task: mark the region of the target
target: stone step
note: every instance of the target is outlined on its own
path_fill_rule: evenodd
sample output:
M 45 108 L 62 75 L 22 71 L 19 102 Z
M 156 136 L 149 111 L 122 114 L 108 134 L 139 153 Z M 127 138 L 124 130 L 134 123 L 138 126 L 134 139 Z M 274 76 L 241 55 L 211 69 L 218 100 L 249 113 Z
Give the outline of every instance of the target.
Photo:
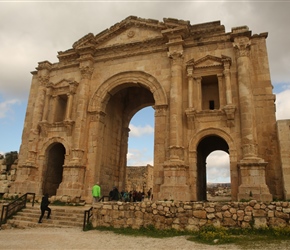
M 42 223 L 37 223 L 41 213 L 39 205 L 34 207 L 27 207 L 20 211 L 7 221 L 6 225 L 2 225 L 2 229 L 14 227 L 20 228 L 41 227 L 77 227 L 82 228 L 83 224 L 84 215 L 84 211 L 90 208 L 89 206 L 74 207 L 70 207 L 48 206 L 52 209 L 51 215 L 51 219 L 46 219 L 47 211 L 43 218 Z

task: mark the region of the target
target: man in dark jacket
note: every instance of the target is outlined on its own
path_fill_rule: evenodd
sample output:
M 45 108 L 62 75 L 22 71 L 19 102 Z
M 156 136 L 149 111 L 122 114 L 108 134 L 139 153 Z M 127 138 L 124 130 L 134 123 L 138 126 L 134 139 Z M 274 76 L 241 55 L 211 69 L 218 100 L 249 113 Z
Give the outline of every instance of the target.
M 38 223 L 42 223 L 42 219 L 45 213 L 45 211 L 48 211 L 47 218 L 48 219 L 50 219 L 51 209 L 47 206 L 51 203 L 50 202 L 48 199 L 48 194 L 45 194 L 42 198 L 40 209 L 41 209 L 41 215 L 39 219 Z
M 116 201 L 120 200 L 120 194 L 117 187 L 116 188 L 114 185 L 113 190 L 110 191 L 109 196 L 110 201 Z

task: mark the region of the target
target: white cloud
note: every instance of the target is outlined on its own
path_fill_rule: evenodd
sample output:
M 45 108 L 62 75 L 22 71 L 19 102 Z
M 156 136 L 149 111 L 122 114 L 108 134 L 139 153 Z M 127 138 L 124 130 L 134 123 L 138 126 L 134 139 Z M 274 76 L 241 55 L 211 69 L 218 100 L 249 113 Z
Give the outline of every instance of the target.
M 145 166 L 148 164 L 153 165 L 153 156 L 149 154 L 147 149 L 145 148 L 143 149 L 128 149 L 127 158 L 127 165 L 130 166 Z
M 226 182 L 230 182 L 230 168 L 229 155 L 223 151 L 214 151 L 208 156 L 207 161 L 207 182 L 215 183 Z
M 286 119 L 290 119 L 290 89 L 288 89 L 286 90 L 281 92 L 277 94 L 276 95 L 276 118 L 277 120 Z
M 20 102 L 20 101 L 16 99 L 12 99 L 12 100 L 5 101 L 0 103 L 0 119 L 2 119 L 7 117 L 9 112 L 13 112 L 13 105 L 15 104 L 19 104 Z
M 130 131 L 130 136 L 135 137 L 140 137 L 144 135 L 153 135 L 154 133 L 154 129 L 153 127 L 149 125 L 141 126 L 136 126 L 132 124 L 129 125 Z

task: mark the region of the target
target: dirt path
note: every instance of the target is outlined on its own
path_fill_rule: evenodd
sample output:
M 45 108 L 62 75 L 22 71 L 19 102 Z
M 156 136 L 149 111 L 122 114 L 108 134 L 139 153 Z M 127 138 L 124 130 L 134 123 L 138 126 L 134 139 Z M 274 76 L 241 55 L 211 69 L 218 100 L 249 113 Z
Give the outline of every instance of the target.
M 36 249 L 50 250 L 51 249 L 55 250 L 62 249 L 89 249 L 112 250 L 134 250 L 156 249 L 161 250 L 175 249 L 190 250 L 194 249 L 203 250 L 230 249 L 239 249 L 234 246 L 210 246 L 199 244 L 186 240 L 186 237 L 182 236 L 174 237 L 173 238 L 159 239 L 143 237 L 136 237 L 119 235 L 111 232 L 102 232 L 94 230 L 84 232 L 80 229 L 70 228 L 34 228 L 30 229 L 9 229 L 0 231 L 0 249 L 25 249 L 29 250 Z
M 290 249 L 289 242 L 281 242 L 273 244 L 261 245 L 257 245 L 257 243 L 250 243 L 249 247 L 245 247 L 241 248 L 234 245 L 224 245 L 220 246 L 214 245 L 204 245 L 189 241 L 183 236 L 161 239 L 150 238 L 119 235 L 112 232 L 103 232 L 95 230 L 84 232 L 80 229 L 72 228 L 32 228 L 30 229 L 12 229 L 0 230 L 0 249 L 19 249 L 34 250 L 38 249 L 47 250 L 82 249 L 91 250 L 89 249 L 100 250 L 156 250 L 191 250 L 195 249 L 200 250 L 213 250 L 226 249 L 235 250 L 242 249 L 279 250 L 283 250 Z

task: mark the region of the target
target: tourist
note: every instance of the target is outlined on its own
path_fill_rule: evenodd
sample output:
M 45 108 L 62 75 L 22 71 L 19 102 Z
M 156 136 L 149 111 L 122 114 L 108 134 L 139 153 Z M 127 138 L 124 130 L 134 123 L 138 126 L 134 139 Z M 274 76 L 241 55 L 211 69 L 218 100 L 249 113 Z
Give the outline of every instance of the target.
M 47 218 L 48 219 L 50 219 L 51 209 L 47 206 L 51 203 L 50 202 L 48 198 L 48 194 L 45 194 L 42 198 L 40 209 L 41 209 L 41 215 L 39 219 L 38 223 L 42 223 L 42 219 L 45 213 L 45 211 L 48 211 Z
M 150 188 L 147 193 L 148 200 L 151 200 L 152 188 Z
M 109 197 L 110 201 L 119 201 L 121 198 L 121 196 L 119 192 L 117 187 L 115 185 L 111 191 L 110 190 Z
M 101 197 L 101 188 L 99 184 L 99 182 L 97 182 L 93 187 L 92 189 L 93 203 L 95 203 L 99 201 Z

